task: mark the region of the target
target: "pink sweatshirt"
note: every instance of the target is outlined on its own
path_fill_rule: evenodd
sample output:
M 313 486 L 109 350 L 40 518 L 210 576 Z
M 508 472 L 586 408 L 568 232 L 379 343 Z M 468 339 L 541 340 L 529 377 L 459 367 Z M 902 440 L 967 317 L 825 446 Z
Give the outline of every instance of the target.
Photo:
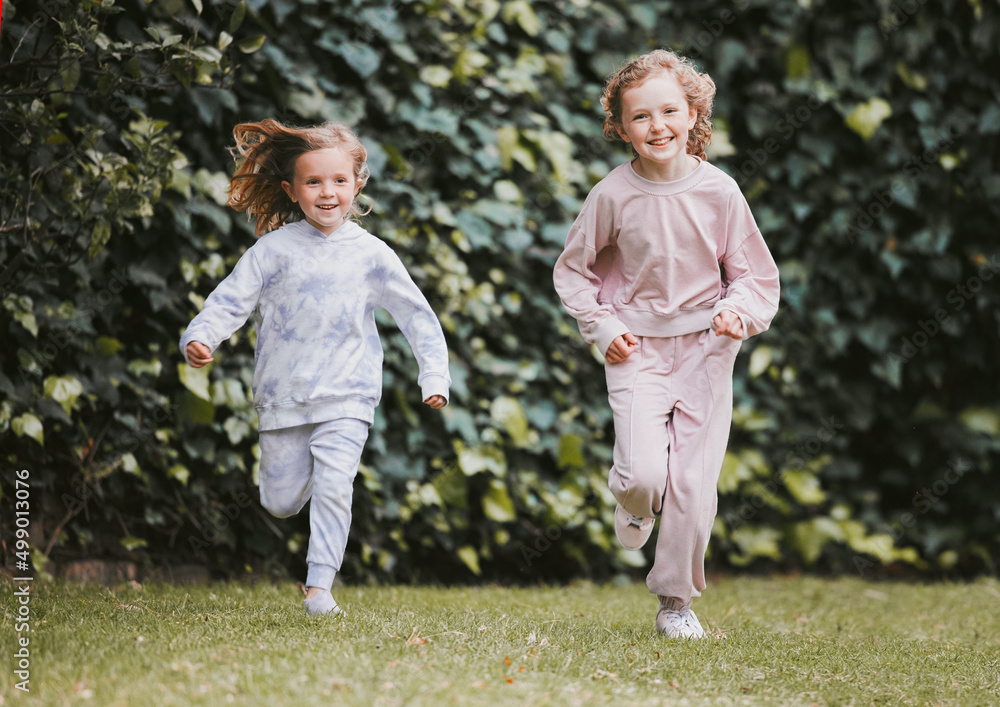
M 638 176 L 629 162 L 618 167 L 592 189 L 568 235 L 565 248 L 554 269 L 554 284 L 566 310 L 577 320 L 583 338 L 604 353 L 615 338 L 629 331 L 638 336 L 671 337 L 713 328 L 713 317 L 725 308 L 740 316 L 745 338 L 766 330 L 777 310 L 779 295 L 778 270 L 735 180 L 703 160 L 690 174 L 671 182 L 651 181 Z

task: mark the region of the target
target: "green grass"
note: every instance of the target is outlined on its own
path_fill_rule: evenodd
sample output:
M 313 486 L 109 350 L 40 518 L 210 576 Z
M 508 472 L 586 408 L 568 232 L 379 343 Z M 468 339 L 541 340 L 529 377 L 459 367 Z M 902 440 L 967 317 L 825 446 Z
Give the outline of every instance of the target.
M 304 616 L 296 586 L 222 584 L 206 587 L 143 586 L 137 589 L 38 583 L 32 596 L 31 696 L 14 689 L 13 667 L 5 670 L 0 704 L 177 705 L 534 705 L 787 704 L 791 705 L 1000 704 L 1000 581 L 982 580 L 968 584 L 871 583 L 853 579 L 731 577 L 712 585 L 695 605 L 704 626 L 725 638 L 691 642 L 663 640 L 652 631 L 656 604 L 643 585 L 575 585 L 563 588 L 508 588 L 348 587 L 334 590 L 348 617 L 316 620 Z M 7 659 L 15 642 L 10 583 L 3 583 L 3 653 Z

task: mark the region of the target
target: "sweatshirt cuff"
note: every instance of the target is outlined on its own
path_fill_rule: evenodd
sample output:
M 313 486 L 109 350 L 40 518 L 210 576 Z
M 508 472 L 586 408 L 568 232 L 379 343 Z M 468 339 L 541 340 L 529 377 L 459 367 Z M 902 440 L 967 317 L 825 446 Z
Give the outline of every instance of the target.
M 445 398 L 446 402 L 449 400 L 449 393 L 450 381 L 447 377 L 436 374 L 431 374 L 423 378 L 420 382 L 422 396 L 422 400 L 425 401 L 429 398 L 435 395 L 440 395 Z
M 713 309 L 712 316 L 712 331 L 716 330 L 714 319 L 721 311 L 729 311 L 735 314 L 740 319 L 743 330 L 742 340 L 747 340 L 750 335 L 750 330 L 748 324 L 748 319 L 734 307 L 726 303 L 725 300 L 719 300 Z
M 210 353 L 214 353 L 214 349 L 205 342 L 206 337 L 199 337 L 199 332 L 186 330 L 179 341 L 179 349 L 186 363 L 190 364 L 187 352 L 187 346 L 194 341 L 201 343 L 210 349 Z
M 598 348 L 601 355 L 604 356 L 612 343 L 616 338 L 630 331 L 630 328 L 625 324 L 616 316 L 608 315 L 601 319 L 595 327 L 593 342 Z
M 186 332 L 182 336 L 179 342 L 179 348 L 182 355 L 186 363 L 190 365 L 190 361 L 186 350 L 188 345 L 195 339 Z

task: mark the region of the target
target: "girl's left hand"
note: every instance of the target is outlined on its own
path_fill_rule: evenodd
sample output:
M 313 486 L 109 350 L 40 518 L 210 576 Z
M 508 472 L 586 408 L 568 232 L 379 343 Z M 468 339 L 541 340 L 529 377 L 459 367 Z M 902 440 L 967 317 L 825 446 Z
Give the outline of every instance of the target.
M 716 336 L 725 335 L 735 339 L 743 339 L 743 327 L 742 322 L 738 316 L 730 310 L 723 310 L 714 317 L 715 331 Z
M 445 406 L 447 401 L 443 396 L 439 395 L 432 395 L 423 402 L 428 405 L 434 409 L 439 409 Z

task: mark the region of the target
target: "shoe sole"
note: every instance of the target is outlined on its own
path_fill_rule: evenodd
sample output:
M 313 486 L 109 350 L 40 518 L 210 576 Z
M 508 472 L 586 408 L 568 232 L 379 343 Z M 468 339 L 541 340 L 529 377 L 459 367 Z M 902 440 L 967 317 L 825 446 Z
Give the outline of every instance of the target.
M 653 520 L 650 520 L 648 529 L 644 530 L 640 529 L 636 529 L 627 521 L 626 512 L 620 504 L 616 507 L 615 514 L 615 526 L 616 536 L 620 544 L 627 550 L 637 550 L 642 548 L 648 541 L 651 536 L 653 528 Z

